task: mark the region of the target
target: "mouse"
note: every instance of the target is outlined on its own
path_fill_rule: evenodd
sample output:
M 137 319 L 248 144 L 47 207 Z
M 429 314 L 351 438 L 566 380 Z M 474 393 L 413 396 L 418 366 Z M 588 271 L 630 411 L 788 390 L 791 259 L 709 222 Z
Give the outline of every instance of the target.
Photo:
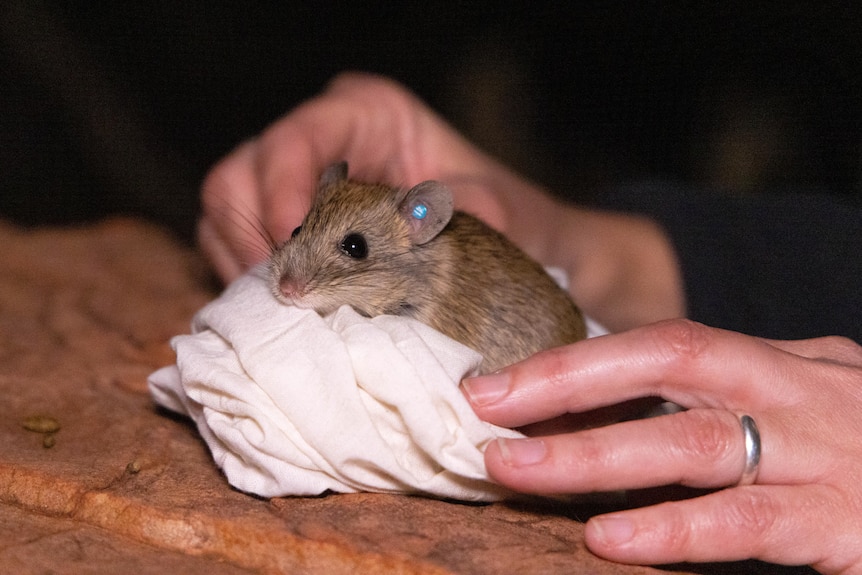
M 454 210 L 452 192 L 441 182 L 428 180 L 407 189 L 349 179 L 346 161 L 328 167 L 322 174 L 307 215 L 288 240 L 273 249 L 268 260 L 268 279 L 273 296 L 284 304 L 311 309 L 324 316 L 347 304 L 362 316 L 373 317 L 384 314 L 412 317 L 480 353 L 483 357 L 478 373 L 491 373 L 546 349 L 572 343 L 587 337 L 583 314 L 568 294 L 548 274 L 543 267 L 502 234 L 469 213 Z

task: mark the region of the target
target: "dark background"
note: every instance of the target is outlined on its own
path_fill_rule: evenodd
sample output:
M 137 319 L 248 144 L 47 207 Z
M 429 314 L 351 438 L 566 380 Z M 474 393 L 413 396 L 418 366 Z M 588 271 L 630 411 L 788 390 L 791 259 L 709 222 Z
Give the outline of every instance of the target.
M 0 217 L 27 224 L 79 222 L 119 213 L 144 215 L 169 226 L 190 239 L 198 205 L 197 188 L 208 167 L 243 139 L 254 135 L 293 106 L 319 91 L 340 70 L 355 69 L 385 73 L 405 83 L 487 150 L 568 197 L 587 202 L 609 186 L 636 180 L 668 180 L 741 193 L 806 189 L 858 198 L 862 193 L 862 2 L 791 3 L 724 2 L 712 7 L 689 8 L 682 2 L 533 3 L 512 9 L 496 2 L 444 3 L 344 2 L 179 2 L 172 0 L 97 3 L 90 0 L 5 0 L 0 15 Z

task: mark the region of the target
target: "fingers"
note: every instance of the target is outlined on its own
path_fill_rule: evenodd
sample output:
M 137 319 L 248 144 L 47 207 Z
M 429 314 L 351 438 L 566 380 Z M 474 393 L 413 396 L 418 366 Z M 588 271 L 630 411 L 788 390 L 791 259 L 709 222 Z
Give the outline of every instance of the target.
M 479 151 L 408 90 L 386 78 L 361 74 L 344 74 L 336 78 L 324 93 L 304 103 L 268 128 L 258 138 L 239 147 L 213 169 L 203 185 L 204 225 L 202 238 L 208 253 L 217 253 L 227 260 L 220 266 L 228 271 L 230 259 L 235 259 L 241 269 L 264 258 L 244 236 L 242 227 L 224 213 L 240 210 L 245 221 L 253 222 L 272 236 L 276 245 L 287 239 L 309 209 L 320 172 L 335 162 L 348 161 L 351 178 L 403 187 L 428 179 L 439 179 L 452 187 L 458 209 L 472 212 L 509 235 L 537 258 L 552 250 L 547 229 L 559 207 L 547 194 Z
M 417 134 L 417 122 L 431 112 L 406 90 L 390 81 L 370 75 L 346 74 L 336 78 L 324 93 L 304 103 L 267 129 L 259 138 L 256 166 L 264 210 L 274 222 L 289 221 L 292 227 L 299 221 L 294 221 L 297 200 L 307 212 L 310 195 L 315 188 L 319 174 L 331 164 L 341 161 L 349 162 L 351 177 L 399 186 L 418 183 L 419 174 L 426 170 L 417 165 L 418 159 L 432 154 L 423 154 L 421 148 L 428 133 Z M 278 231 L 289 234 L 288 229 Z
M 699 488 L 717 488 L 736 484 L 740 481 L 746 460 L 744 434 L 736 413 L 718 409 L 695 409 L 659 417 L 623 422 L 578 432 L 521 439 L 499 439 L 490 443 L 485 450 L 485 462 L 489 475 L 497 482 L 515 491 L 542 495 L 639 489 L 676 484 Z M 805 421 L 807 408 L 803 406 L 796 416 L 766 411 L 754 415 L 761 437 L 760 461 L 756 478 L 757 483 L 795 485 L 834 480 L 838 463 L 857 456 L 859 449 L 852 439 L 858 432 L 841 421 L 826 421 L 815 415 L 812 421 Z
M 592 552 L 620 562 L 657 563 L 720 561 L 754 558 L 790 564 L 812 564 L 825 573 L 855 572 L 862 558 L 857 517 L 861 506 L 859 488 L 860 434 L 862 430 L 858 414 L 862 348 L 847 339 L 829 338 L 792 342 L 766 341 L 677 319 L 620 334 L 590 340 L 538 355 L 494 375 L 464 381 L 465 392 L 481 418 L 503 425 L 517 426 L 644 396 L 660 396 L 692 409 L 651 419 L 621 422 L 575 433 L 527 439 L 499 439 L 488 446 L 484 455 L 489 474 L 498 482 L 517 491 L 540 494 L 574 493 L 637 489 L 677 483 L 707 489 L 734 486 L 706 496 L 593 518 L 587 525 L 586 540 Z M 744 435 L 737 414 L 750 414 L 759 426 L 761 442 L 759 472 L 754 486 L 738 486 L 746 460 Z
M 487 446 L 485 459 L 488 472 L 495 480 L 517 491 L 539 494 L 583 493 L 643 488 L 674 484 L 705 488 L 721 487 L 736 483 L 740 478 L 745 461 L 742 431 L 736 415 L 722 410 L 698 409 L 646 420 L 632 421 L 571 434 L 525 439 L 500 439 Z M 760 473 L 768 480 L 770 471 L 763 465 Z
M 798 359 L 778 350 L 765 341 L 735 333 L 711 328 L 686 320 L 672 320 L 609 336 L 595 338 L 535 355 L 496 374 L 464 380 L 463 388 L 474 409 L 481 418 L 501 426 L 515 427 L 569 413 L 576 413 L 640 397 L 657 396 L 687 407 L 714 407 L 733 410 L 767 408 L 778 404 L 800 402 L 804 395 L 788 385 L 775 394 L 773 376 L 777 380 L 776 354 L 794 364 Z M 793 370 L 793 365 L 780 369 Z
M 839 564 L 853 563 L 847 555 L 848 549 L 836 540 L 832 545 L 818 537 L 811 537 L 812 533 L 842 533 L 849 529 L 848 510 L 836 503 L 833 493 L 827 488 L 812 485 L 803 487 L 772 487 L 754 486 L 720 491 L 694 499 L 595 517 L 586 524 L 585 543 L 596 554 L 618 562 L 645 564 L 662 564 L 684 562 L 732 561 L 753 558 L 769 561 L 800 565 L 813 564 L 820 568 L 827 567 L 826 562 L 833 562 L 823 572 L 840 572 Z
M 743 436 L 735 414 L 746 413 L 756 420 L 764 446 L 759 481 L 791 484 L 817 480 L 830 472 L 845 447 L 836 422 L 822 420 L 822 412 L 843 416 L 849 405 L 844 398 L 854 393 L 854 371 L 832 362 L 818 362 L 789 353 L 761 340 L 684 321 L 671 321 L 617 335 L 597 338 L 539 355 L 495 375 L 464 381 L 464 390 L 480 418 L 511 428 L 646 396 L 660 396 L 690 409 L 686 412 L 658 418 L 621 423 L 579 433 L 541 439 L 548 458 L 525 466 L 512 458 L 517 449 L 528 449 L 517 442 L 489 445 L 485 462 L 495 479 L 517 490 L 552 493 L 638 488 L 677 483 L 700 487 L 717 487 L 737 482 L 742 469 Z
M 201 187 L 202 218 L 198 226 L 198 240 L 203 250 L 211 260 L 222 279 L 229 282 L 252 265 L 264 259 L 270 251 L 269 240 L 262 220 L 257 178 L 254 168 L 256 145 L 253 140 L 242 144 L 217 164 L 208 174 Z
M 301 221 L 308 209 L 320 173 L 330 164 L 346 159 L 356 164 L 385 165 L 392 150 L 382 143 L 392 143 L 395 138 L 388 132 L 398 129 L 376 113 L 373 133 L 367 135 L 368 127 L 361 124 L 375 115 L 353 103 L 358 97 L 356 87 L 349 96 L 342 93 L 352 84 L 362 84 L 365 89 L 379 92 L 381 81 L 355 75 L 341 79 L 338 90 L 312 99 L 275 123 L 257 138 L 243 143 L 212 168 L 201 187 L 203 216 L 199 229 L 199 242 L 223 279 L 230 281 L 249 267 L 266 258 L 275 244 L 281 243 Z M 386 84 L 387 91 L 394 92 L 394 88 Z
M 261 242 L 250 242 L 250 229 L 260 237 L 266 234 L 277 244 L 287 239 L 308 210 L 320 173 L 332 163 L 348 160 L 352 177 L 398 185 L 413 183 L 426 168 L 418 165 L 417 158 L 434 157 L 423 149 L 424 141 L 432 138 L 426 132 L 419 137 L 415 123 L 430 113 L 416 98 L 392 82 L 371 76 L 352 74 L 338 78 L 327 91 L 303 104 L 272 125 L 257 138 L 241 145 L 212 169 L 202 187 L 204 219 L 202 242 L 208 254 L 217 253 L 226 261 L 220 265 L 225 269 L 238 266 L 242 269 L 266 257 L 270 249 L 260 249 Z M 232 258 L 236 265 L 226 264 Z
M 508 230 L 510 222 L 505 213 L 513 210 L 515 200 L 534 205 L 551 202 L 532 185 L 522 180 L 470 144 L 412 93 L 391 80 L 367 74 L 342 74 L 332 81 L 324 92 L 302 104 L 273 124 L 256 139 L 241 146 L 218 164 L 207 177 L 203 189 L 204 221 L 202 240 L 209 254 L 216 253 L 224 260 L 220 267 L 233 274 L 232 258 L 241 269 L 262 259 L 259 249 L 247 245 L 240 226 L 223 214 L 238 210 L 272 236 L 276 245 L 286 240 L 308 211 L 318 178 L 325 168 L 336 162 L 348 161 L 351 178 L 401 187 L 414 185 L 425 179 L 438 179 L 452 184 L 457 206 L 478 214 L 500 229 Z M 539 226 L 532 225 L 525 210 L 520 210 L 518 221 L 534 235 Z M 508 203 L 499 199 L 497 195 L 511 197 Z M 533 219 L 548 220 L 535 213 Z

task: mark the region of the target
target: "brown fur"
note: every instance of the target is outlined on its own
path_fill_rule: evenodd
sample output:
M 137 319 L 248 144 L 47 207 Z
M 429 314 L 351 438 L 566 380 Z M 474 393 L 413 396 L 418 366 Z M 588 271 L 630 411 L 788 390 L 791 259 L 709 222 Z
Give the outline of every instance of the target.
M 564 290 L 534 261 L 501 234 L 467 213 L 455 212 L 437 237 L 418 246 L 412 242 L 410 224 L 399 209 L 408 191 L 334 178 L 324 177 L 321 188 L 298 234 L 275 251 L 270 259 L 271 287 L 276 297 L 285 302 L 312 308 L 325 316 L 346 303 L 367 317 L 385 314 L 411 316 L 483 354 L 482 372 L 490 372 L 525 358 L 543 349 L 570 343 L 586 337 L 583 316 Z M 368 257 L 356 260 L 343 253 L 339 244 L 350 233 L 361 233 L 368 243 Z M 281 282 L 290 282 L 296 292 L 286 297 Z

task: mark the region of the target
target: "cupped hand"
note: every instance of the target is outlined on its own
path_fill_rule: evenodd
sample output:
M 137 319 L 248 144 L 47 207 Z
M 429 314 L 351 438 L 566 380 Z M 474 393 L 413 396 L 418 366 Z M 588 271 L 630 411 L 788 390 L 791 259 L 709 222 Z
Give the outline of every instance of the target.
M 709 490 L 704 496 L 594 517 L 586 525 L 586 543 L 594 553 L 621 562 L 649 564 L 738 560 L 752 558 L 785 564 L 809 564 L 824 573 L 862 573 L 862 347 L 841 337 L 796 341 L 771 341 L 715 329 L 685 320 L 672 320 L 547 351 L 492 375 L 464 380 L 464 391 L 481 418 L 499 425 L 515 427 L 647 396 L 661 397 L 689 409 L 672 415 L 618 423 L 584 431 L 518 440 L 496 440 L 486 450 L 487 471 L 499 482 L 521 492 L 541 494 L 582 493 L 680 484 Z M 762 440 L 762 457 L 754 485 L 737 486 L 746 460 L 740 414 L 748 414 L 757 422 Z
M 351 178 L 408 187 L 427 179 L 437 179 L 452 187 L 458 208 L 476 214 L 491 225 L 511 234 L 535 224 L 554 211 L 552 199 L 471 145 L 408 90 L 391 80 L 366 74 L 348 73 L 337 76 L 323 93 L 294 109 L 256 138 L 243 143 L 210 171 L 202 186 L 203 215 L 199 225 L 199 241 L 224 280 L 229 281 L 266 256 L 270 247 L 263 242 L 263 230 L 277 243 L 286 240 L 307 212 L 319 175 L 333 162 L 348 161 Z M 508 202 L 532 203 L 532 211 L 518 214 L 524 217 L 514 225 L 508 215 L 515 210 Z M 520 236 L 527 244 L 536 234 L 524 234 Z
M 427 179 L 437 179 L 452 188 L 456 208 L 476 215 L 505 234 L 541 264 L 566 269 L 575 301 L 588 313 L 614 331 L 669 317 L 677 317 L 684 312 L 681 278 L 671 245 L 658 225 L 638 217 L 585 210 L 558 201 L 540 187 L 524 179 L 473 146 L 406 88 L 386 78 L 349 72 L 336 77 L 324 91 L 275 122 L 259 136 L 242 144 L 212 168 L 202 186 L 202 215 L 198 231 L 199 243 L 223 280 L 230 281 L 267 256 L 275 246 L 286 240 L 307 212 L 320 174 L 333 162 L 348 161 L 351 178 L 408 187 Z

